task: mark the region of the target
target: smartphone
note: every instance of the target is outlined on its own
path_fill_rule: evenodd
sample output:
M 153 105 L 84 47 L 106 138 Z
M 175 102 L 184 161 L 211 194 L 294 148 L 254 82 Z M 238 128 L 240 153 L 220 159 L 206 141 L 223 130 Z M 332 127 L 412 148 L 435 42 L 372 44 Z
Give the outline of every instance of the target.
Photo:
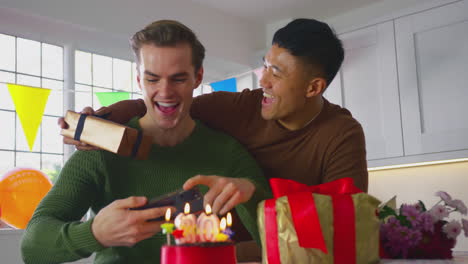
M 171 218 L 174 219 L 179 213 L 183 213 L 185 204 L 188 203 L 190 204 L 190 213 L 197 213 L 203 211 L 203 196 L 196 186 L 193 189 L 187 190 L 180 189 L 170 193 L 157 197 L 153 198 L 148 201 L 146 205 L 136 208 L 131 208 L 131 210 L 143 210 L 151 208 L 163 207 L 168 206 L 172 206 L 176 208 L 176 212 L 171 213 Z M 161 221 L 165 220 L 163 215 L 161 217 L 147 220 L 150 221 Z

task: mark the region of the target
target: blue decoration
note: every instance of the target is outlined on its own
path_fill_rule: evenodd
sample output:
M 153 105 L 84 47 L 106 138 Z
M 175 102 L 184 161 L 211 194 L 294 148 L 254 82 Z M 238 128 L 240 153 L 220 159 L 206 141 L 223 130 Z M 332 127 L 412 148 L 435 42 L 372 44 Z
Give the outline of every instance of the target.
M 220 91 L 237 92 L 237 87 L 236 78 L 231 78 L 222 81 L 216 82 L 210 84 L 213 89 L 213 91 Z

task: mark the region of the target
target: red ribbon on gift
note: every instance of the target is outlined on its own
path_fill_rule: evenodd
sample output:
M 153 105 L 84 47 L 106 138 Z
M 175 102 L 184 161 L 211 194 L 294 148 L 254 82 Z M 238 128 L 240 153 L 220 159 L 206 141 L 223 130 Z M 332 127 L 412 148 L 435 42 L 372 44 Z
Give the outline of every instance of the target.
M 309 186 L 288 179 L 272 178 L 270 181 L 274 197 L 278 198 L 282 196 L 287 196 L 295 229 L 298 237 L 299 246 L 306 248 L 315 248 L 321 250 L 325 253 L 328 253 L 320 224 L 319 218 L 312 193 L 327 195 L 332 196 L 334 221 L 334 263 L 339 264 L 343 263 L 350 264 L 356 263 L 355 226 L 355 215 L 354 204 L 350 195 L 363 192 L 355 186 L 352 178 L 343 178 L 331 182 L 313 186 Z M 267 254 L 269 264 L 281 264 L 280 258 L 276 214 L 276 199 L 270 199 L 265 201 L 265 228 L 267 236 L 266 243 Z

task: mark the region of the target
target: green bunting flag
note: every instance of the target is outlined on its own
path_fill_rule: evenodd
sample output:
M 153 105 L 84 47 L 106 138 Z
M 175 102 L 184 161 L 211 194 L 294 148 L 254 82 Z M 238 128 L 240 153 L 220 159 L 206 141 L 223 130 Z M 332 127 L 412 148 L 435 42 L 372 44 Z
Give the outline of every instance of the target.
M 130 93 L 128 92 L 95 92 L 95 94 L 97 97 L 102 107 L 103 106 L 108 106 L 112 104 L 123 100 L 127 100 L 130 99 Z

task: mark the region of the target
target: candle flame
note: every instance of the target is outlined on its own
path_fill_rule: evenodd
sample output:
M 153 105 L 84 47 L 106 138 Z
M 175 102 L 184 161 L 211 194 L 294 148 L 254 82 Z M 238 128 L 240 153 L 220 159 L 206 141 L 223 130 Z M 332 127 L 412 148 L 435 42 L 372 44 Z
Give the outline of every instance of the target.
M 166 210 L 165 217 L 166 222 L 170 221 L 171 217 L 171 209 L 169 208 Z
M 220 226 L 221 231 L 224 231 L 226 228 L 226 218 L 224 217 L 221 219 Z
M 188 203 L 186 203 L 184 207 L 184 214 L 189 214 L 190 212 L 190 204 Z
M 230 212 L 228 212 L 227 215 L 226 219 L 227 217 L 227 227 L 231 227 L 232 225 L 232 216 Z
M 205 211 L 206 215 L 210 215 L 212 213 L 212 209 L 210 205 L 208 203 L 205 208 Z

